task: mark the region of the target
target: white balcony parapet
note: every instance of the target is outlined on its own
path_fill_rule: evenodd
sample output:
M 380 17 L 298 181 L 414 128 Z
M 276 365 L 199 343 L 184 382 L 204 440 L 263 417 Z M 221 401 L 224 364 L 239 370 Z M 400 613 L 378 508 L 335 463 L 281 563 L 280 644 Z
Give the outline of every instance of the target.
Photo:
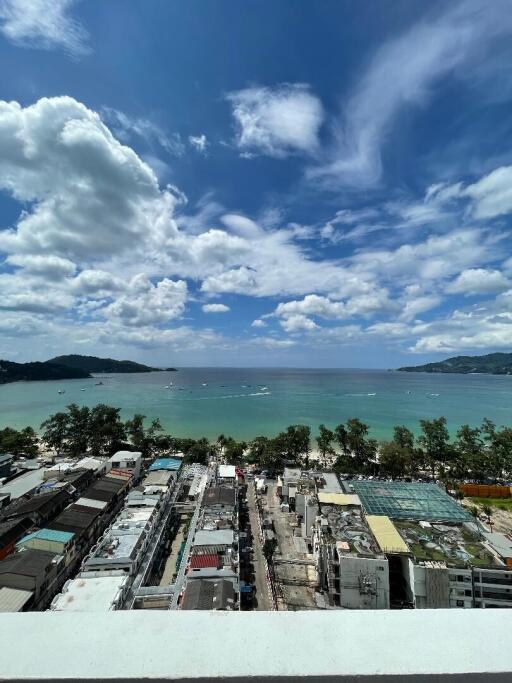
M 51 612 L 0 615 L 0 678 L 4 681 L 97 681 L 109 679 L 128 681 L 224 681 L 257 683 L 282 679 L 329 683 L 349 681 L 382 683 L 395 680 L 405 682 L 512 681 L 512 650 L 510 643 L 512 612 L 508 610 L 476 610 L 332 611 L 300 612 L 203 612 L 134 610 L 105 613 L 83 613 Z

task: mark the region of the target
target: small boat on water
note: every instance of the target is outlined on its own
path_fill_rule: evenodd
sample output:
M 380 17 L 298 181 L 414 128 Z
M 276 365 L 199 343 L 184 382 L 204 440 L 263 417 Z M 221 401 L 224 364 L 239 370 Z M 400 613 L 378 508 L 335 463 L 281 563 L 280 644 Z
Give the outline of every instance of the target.
M 207 383 L 202 383 L 202 386 L 207 386 Z
M 103 386 L 103 382 L 101 381 L 96 383 L 95 382 L 95 386 Z
M 368 393 L 367 396 L 376 396 L 376 392 L 372 393 Z
M 61 389 L 59 389 L 58 392 L 58 394 L 64 394 L 65 392 L 65 390 Z
M 85 388 L 81 388 L 81 391 L 86 391 L 86 389 Z

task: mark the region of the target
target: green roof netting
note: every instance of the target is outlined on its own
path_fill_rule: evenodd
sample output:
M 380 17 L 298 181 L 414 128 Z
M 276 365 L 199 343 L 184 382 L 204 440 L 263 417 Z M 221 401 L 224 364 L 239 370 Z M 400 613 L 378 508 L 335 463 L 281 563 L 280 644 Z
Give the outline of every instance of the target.
M 365 512 L 371 515 L 385 515 L 391 518 L 432 521 L 457 522 L 471 521 L 471 516 L 454 500 L 435 484 L 398 482 L 360 481 L 352 481 L 353 487 L 360 499 Z

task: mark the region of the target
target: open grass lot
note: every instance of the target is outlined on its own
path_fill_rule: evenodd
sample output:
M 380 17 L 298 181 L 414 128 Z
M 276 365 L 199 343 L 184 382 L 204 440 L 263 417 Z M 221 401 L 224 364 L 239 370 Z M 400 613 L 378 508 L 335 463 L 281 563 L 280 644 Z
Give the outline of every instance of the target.
M 470 497 L 473 502 L 482 506 L 484 505 L 488 505 L 494 508 L 504 509 L 512 513 L 512 498 L 496 498 L 474 497 Z

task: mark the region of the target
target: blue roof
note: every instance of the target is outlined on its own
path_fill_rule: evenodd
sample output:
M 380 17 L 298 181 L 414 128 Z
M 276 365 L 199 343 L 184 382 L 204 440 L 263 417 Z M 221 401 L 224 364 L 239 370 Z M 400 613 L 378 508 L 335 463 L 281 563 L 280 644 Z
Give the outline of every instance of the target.
M 63 531 L 50 529 L 40 529 L 22 538 L 17 544 L 22 544 L 27 541 L 35 538 L 38 539 L 50 541 L 56 541 L 64 543 L 68 542 L 73 538 L 74 534 L 70 532 Z
M 181 466 L 182 462 L 180 459 L 170 458 L 161 458 L 156 460 L 150 465 L 149 470 L 150 471 L 164 470 L 177 471 Z

